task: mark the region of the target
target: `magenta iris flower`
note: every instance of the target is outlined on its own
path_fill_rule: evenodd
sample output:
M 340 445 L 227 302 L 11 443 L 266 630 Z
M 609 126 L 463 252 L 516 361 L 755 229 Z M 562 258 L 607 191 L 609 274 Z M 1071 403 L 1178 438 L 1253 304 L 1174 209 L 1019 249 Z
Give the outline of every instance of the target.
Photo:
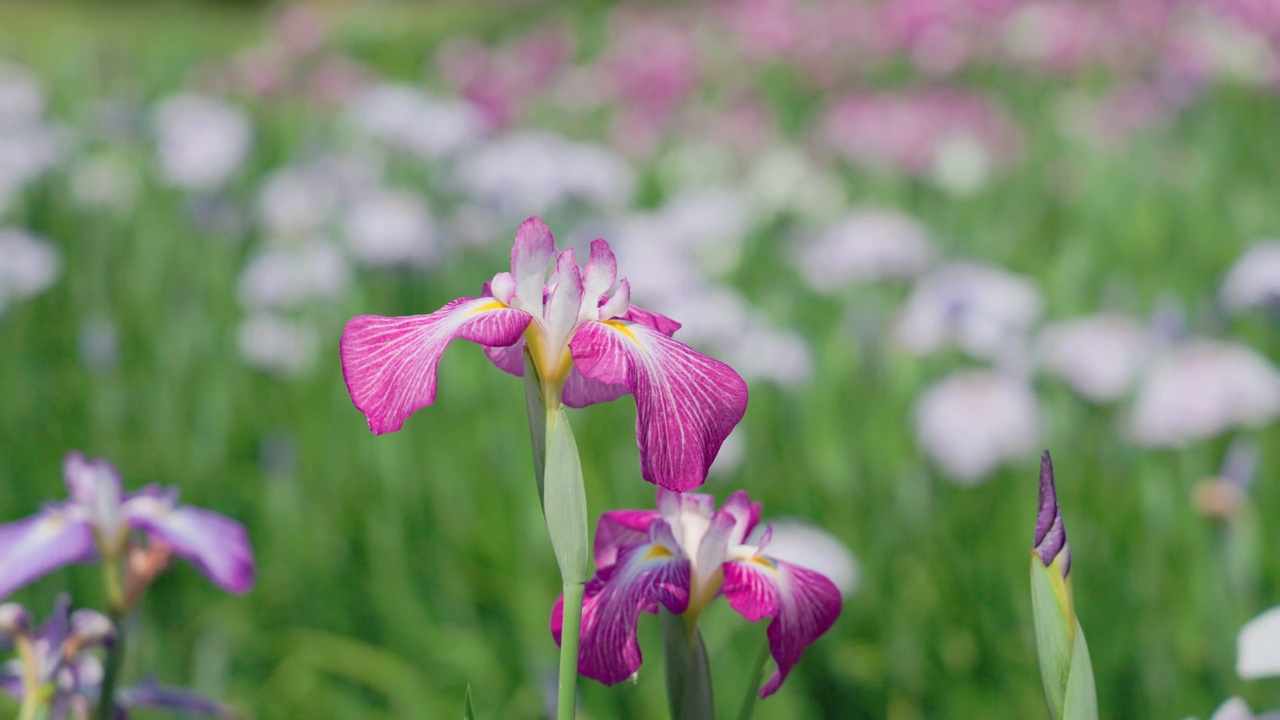
M 88 459 L 74 451 L 65 458 L 62 471 L 71 497 L 67 501 L 49 504 L 30 518 L 0 525 L 0 598 L 65 565 L 107 558 L 121 559 L 129 544 L 131 530 L 143 533 L 153 545 L 162 544 L 174 554 L 189 561 L 221 588 L 234 593 L 244 593 L 253 585 L 255 570 L 253 555 L 244 526 L 229 518 L 203 509 L 177 504 L 177 489 L 153 486 L 125 495 L 118 470 L 104 459 Z
M 520 225 L 511 254 L 511 271 L 496 274 L 479 298 L 460 298 L 429 315 L 401 317 L 359 316 L 348 322 L 341 340 L 343 373 L 353 402 L 365 415 L 374 434 L 397 431 L 412 413 L 435 402 L 438 362 L 450 341 L 460 337 L 483 345 L 489 358 L 502 370 L 523 377 L 526 350 L 549 403 L 557 400 L 576 408 L 633 394 L 637 408 L 637 436 L 644 479 L 680 493 L 700 486 L 724 439 L 744 415 L 748 392 L 742 378 L 728 366 L 671 338 L 680 323 L 631 305 L 628 280 L 617 281 L 616 257 L 603 239 L 593 240 L 586 268 L 579 267 L 572 248 L 557 252 L 551 232 L 536 215 Z M 548 278 L 548 264 L 554 260 L 554 269 Z
M 636 634 L 639 612 L 657 612 L 659 602 L 671 613 L 686 616 L 686 625 L 692 627 L 703 608 L 722 594 L 736 611 L 751 622 L 773 617 L 766 634 L 777 668 L 759 694 L 763 698 L 775 692 L 807 647 L 830 628 L 842 610 L 841 594 L 834 584 L 821 574 L 771 557 L 766 553 L 770 537 L 769 526 L 759 526 L 760 504 L 751 502 L 744 491 L 734 492 L 718 511 L 712 496 L 692 493 L 683 495 L 658 489 L 657 511 L 633 510 L 604 512 L 598 525 L 594 549 L 597 574 L 587 583 L 582 621 L 579 673 L 610 685 L 632 677 L 643 662 Z M 563 623 L 561 597 L 551 612 L 551 631 L 559 643 Z

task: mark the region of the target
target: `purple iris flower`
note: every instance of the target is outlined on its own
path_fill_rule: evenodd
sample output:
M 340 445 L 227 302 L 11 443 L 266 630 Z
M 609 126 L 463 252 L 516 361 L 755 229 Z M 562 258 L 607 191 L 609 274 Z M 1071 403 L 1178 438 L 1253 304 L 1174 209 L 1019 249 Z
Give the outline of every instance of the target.
M 202 509 L 178 504 L 178 490 L 153 486 L 125 495 L 118 470 L 104 459 L 89 459 L 74 451 L 65 457 L 63 471 L 71 499 L 46 505 L 38 514 L 0 526 L 0 599 L 63 565 L 104 559 L 118 561 L 131 546 L 131 531 L 140 531 L 153 547 L 162 547 L 192 563 L 220 587 L 232 593 L 245 593 L 254 583 L 255 569 L 253 555 L 244 526 L 228 517 Z
M 643 662 L 636 634 L 639 612 L 657 612 L 659 602 L 673 614 L 685 615 L 686 627 L 694 628 L 698 615 L 715 597 L 723 595 L 736 611 L 751 622 L 773 617 L 766 634 L 777 668 L 759 694 L 763 698 L 775 692 L 807 647 L 831 627 L 842 608 L 841 593 L 824 575 L 766 555 L 771 533 L 768 526 L 758 526 L 761 508 L 742 491 L 734 492 L 717 511 L 713 496 L 692 493 L 683 495 L 658 489 L 657 511 L 633 510 L 604 512 L 598 525 L 594 549 L 597 574 L 586 585 L 581 634 L 580 673 L 609 685 L 632 677 Z M 559 644 L 563 621 L 561 596 L 551 612 L 551 631 Z
M 593 240 L 586 268 L 579 268 L 572 248 L 557 252 L 550 229 L 535 215 L 520 225 L 511 251 L 511 272 L 497 273 L 479 298 L 460 298 L 429 315 L 401 317 L 358 316 L 348 322 L 341 340 L 343 373 L 354 405 L 364 413 L 374 434 L 395 432 L 412 413 L 435 402 L 438 362 L 450 341 L 460 337 L 483 345 L 489 358 L 502 370 L 523 377 L 526 348 L 547 400 L 578 408 L 632 394 L 637 406 L 637 436 L 644 479 L 680 493 L 700 486 L 723 441 L 745 413 L 747 390 L 743 379 L 727 365 L 671 338 L 680 323 L 631 305 L 628 280 L 617 281 L 616 261 L 607 241 Z M 548 263 L 554 259 L 554 270 L 547 276 Z
M 43 626 L 30 633 L 27 612 L 15 603 L 0 605 L 0 616 L 13 622 L 0 621 L 0 641 L 18 646 L 18 657 L 0 666 L 0 690 L 21 702 L 31 690 L 47 698 L 50 720 L 89 717 L 90 708 L 96 704 L 104 674 L 103 662 L 91 651 L 114 642 L 114 626 L 106 616 L 91 610 L 70 610 L 70 598 L 65 594 L 58 597 L 53 613 Z M 137 708 L 171 709 L 186 713 L 227 718 L 235 717 L 230 708 L 186 690 L 159 685 L 150 680 L 140 685 L 119 690 L 115 717 L 120 720 L 128 719 L 130 710 Z

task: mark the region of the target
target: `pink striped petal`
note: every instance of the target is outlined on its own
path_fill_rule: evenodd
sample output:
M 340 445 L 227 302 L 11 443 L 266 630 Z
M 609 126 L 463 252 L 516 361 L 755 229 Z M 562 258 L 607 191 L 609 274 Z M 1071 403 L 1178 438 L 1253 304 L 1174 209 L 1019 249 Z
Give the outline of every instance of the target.
M 590 246 L 590 253 L 588 261 L 583 272 L 584 295 L 583 300 L 589 305 L 583 310 L 594 310 L 599 304 L 602 295 L 612 289 L 617 277 L 617 266 L 616 259 L 608 243 L 602 239 L 595 239 Z
M 673 613 L 683 613 L 688 603 L 690 564 L 665 542 L 650 542 L 624 549 L 619 555 L 617 564 L 599 571 L 587 585 L 582 618 L 579 673 L 610 686 L 633 676 L 643 662 L 636 634 L 639 613 L 660 603 Z M 550 626 L 556 642 L 560 643 L 563 619 L 563 595 L 553 607 Z
M 547 298 L 544 322 L 546 326 L 545 330 L 551 342 L 555 344 L 564 342 L 571 334 L 579 319 L 583 298 L 583 279 L 572 247 L 561 252 L 557 259 L 556 268 Z
M 628 388 L 637 400 L 637 439 L 641 456 L 642 476 L 648 481 L 678 492 L 685 492 L 701 485 L 724 439 L 744 415 L 748 391 L 742 378 L 728 365 L 700 353 L 653 328 L 640 323 L 614 320 L 582 323 L 569 345 L 576 366 L 586 378 Z
M 761 502 L 752 502 L 745 491 L 739 490 L 733 493 L 727 498 L 722 507 L 722 511 L 731 515 L 736 520 L 730 539 L 730 545 L 741 545 L 756 527 L 759 521 L 761 513 Z
M 630 546 L 646 543 L 649 539 L 650 526 L 660 517 L 658 511 L 644 510 L 621 510 L 602 513 L 597 527 L 594 545 L 594 555 L 597 568 L 602 569 L 616 564 L 619 552 Z
M 840 592 L 825 576 L 789 563 L 757 555 L 751 559 L 725 563 L 722 593 L 734 609 L 751 622 L 755 622 L 765 617 L 774 618 L 767 631 L 770 651 L 778 667 L 760 692 L 760 697 L 766 697 L 776 691 L 807 647 L 830 628 L 840 613 L 842 604 Z
M 517 342 L 532 318 L 525 312 L 506 307 L 492 298 L 460 298 L 427 316 L 388 317 L 369 315 L 353 317 L 346 325 L 340 345 L 344 378 L 355 406 L 366 415 L 371 431 L 376 434 L 397 431 L 413 412 L 434 402 L 437 389 L 437 369 L 439 360 L 449 343 L 458 337 L 489 346 L 509 346 Z
M 680 323 L 662 314 L 644 309 L 630 304 L 627 310 L 619 319 L 644 325 L 657 331 L 669 337 L 682 327 Z
M 240 523 L 217 513 L 189 506 L 172 506 L 172 496 L 140 492 L 125 503 L 124 512 L 130 526 L 144 530 L 155 539 L 164 542 L 174 554 L 187 560 L 224 590 L 237 594 L 246 592 L 253 586 L 255 575 L 255 564 L 251 545 L 244 527 Z
M 66 504 L 48 507 L 36 515 L 0 526 L 0 601 L 16 590 L 57 569 L 69 564 L 90 561 L 97 556 L 93 530 L 88 522 L 69 512 Z
M 524 377 L 524 354 L 525 342 L 523 337 L 513 344 L 501 347 L 485 346 L 484 351 L 487 357 L 500 369 L 517 377 Z
M 609 384 L 588 378 L 575 366 L 568 374 L 562 393 L 562 402 L 569 407 L 580 408 L 595 404 L 613 401 L 629 393 L 628 387 L 621 384 Z
M 540 308 L 543 288 L 547 278 L 548 263 L 555 251 L 553 236 L 544 221 L 539 216 L 532 216 L 523 222 L 518 228 L 511 252 L 511 273 L 515 279 L 515 293 L 528 308 Z

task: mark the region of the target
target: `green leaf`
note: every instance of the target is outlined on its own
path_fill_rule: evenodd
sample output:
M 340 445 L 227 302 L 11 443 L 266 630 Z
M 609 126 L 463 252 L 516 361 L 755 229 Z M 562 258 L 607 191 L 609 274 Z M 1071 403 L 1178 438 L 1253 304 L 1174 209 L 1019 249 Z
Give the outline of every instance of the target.
M 1065 695 L 1064 720 L 1097 720 L 1098 716 L 1095 682 L 1087 643 L 1082 629 L 1076 621 L 1076 635 L 1071 662 L 1070 673 Z
M 1036 632 L 1037 649 L 1044 691 L 1052 720 L 1063 720 L 1067 687 L 1073 660 L 1072 628 L 1067 623 L 1049 574 L 1056 571 L 1045 566 L 1033 552 L 1031 559 L 1031 593 Z
M 547 430 L 548 436 L 544 482 L 544 511 L 553 547 L 564 583 L 585 583 L 588 577 L 588 559 L 589 555 L 586 500 L 582 471 L 576 444 L 564 407 L 547 412 Z
M 530 356 L 526 350 L 524 354 L 524 384 L 527 416 L 530 430 L 534 469 L 540 503 L 544 503 L 544 478 L 547 449 L 547 411 L 542 393 L 540 379 Z
M 705 645 L 699 632 L 688 627 L 683 616 L 675 615 L 663 608 L 661 616 L 669 710 L 673 720 L 715 720 L 711 678 Z
M 476 717 L 473 704 L 470 683 L 466 687 L 466 688 L 463 720 L 476 720 Z

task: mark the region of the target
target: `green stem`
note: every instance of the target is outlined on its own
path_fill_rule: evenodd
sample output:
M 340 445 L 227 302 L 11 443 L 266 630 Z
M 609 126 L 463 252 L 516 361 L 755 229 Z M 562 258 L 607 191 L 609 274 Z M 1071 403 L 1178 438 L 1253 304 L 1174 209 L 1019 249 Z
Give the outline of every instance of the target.
M 22 663 L 23 697 L 20 709 L 19 720 L 34 720 L 38 717 L 44 703 L 45 696 L 39 684 L 36 663 L 36 658 L 29 637 L 24 634 L 16 637 L 16 647 Z
M 769 644 L 766 640 L 762 645 L 752 669 L 738 715 L 738 720 L 750 720 L 757 702 L 765 668 L 770 656 Z
M 110 618 L 115 629 L 115 637 L 107 647 L 103 680 L 101 685 L 97 716 L 98 720 L 113 720 L 115 716 L 115 705 L 114 701 L 115 689 L 120 675 L 125 647 L 125 640 L 123 624 L 120 615 L 116 613 L 111 613 Z
M 563 586 L 564 599 L 559 672 L 559 685 L 557 711 L 557 720 L 571 720 L 575 717 L 576 707 L 576 692 L 583 597 L 585 587 L 583 583 L 566 582 Z
M 661 618 L 666 666 L 666 680 L 669 710 L 673 720 L 714 720 L 714 704 L 709 664 L 704 643 L 694 621 L 683 615 L 674 615 L 662 607 Z

